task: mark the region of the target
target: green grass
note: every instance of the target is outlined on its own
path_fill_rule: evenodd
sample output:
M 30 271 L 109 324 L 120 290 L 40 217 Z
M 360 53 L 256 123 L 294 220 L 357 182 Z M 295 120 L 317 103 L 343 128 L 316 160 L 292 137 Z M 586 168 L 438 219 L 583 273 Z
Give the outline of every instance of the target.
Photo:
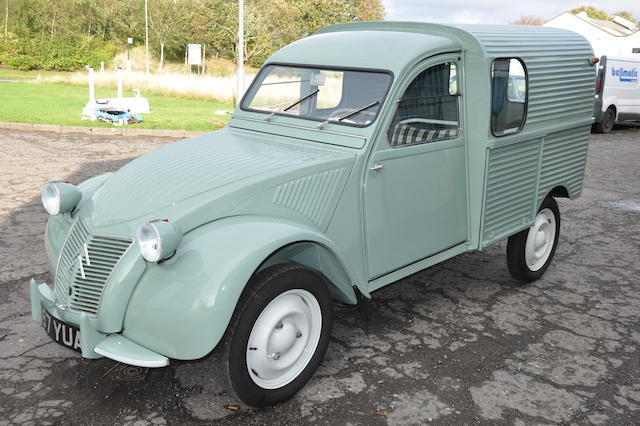
M 40 75 L 41 77 L 45 77 L 71 74 L 66 72 L 44 71 L 40 70 L 32 71 L 24 71 L 8 69 L 4 69 L 0 68 L 0 79 L 35 79 Z
M 112 127 L 110 124 L 99 122 L 81 120 L 81 113 L 88 100 L 88 88 L 72 86 L 40 83 L 13 82 L 11 83 L 0 83 L 0 121 L 92 127 Z M 161 129 L 172 129 L 202 131 L 217 130 L 219 126 L 209 121 L 209 117 L 222 121 L 228 121 L 229 115 L 219 116 L 213 114 L 218 110 L 234 110 L 232 105 L 214 102 L 191 100 L 153 95 L 149 95 L 148 98 L 152 114 L 143 114 L 143 122 L 126 126 L 128 128 Z M 115 90 L 96 88 L 96 98 L 115 97 Z

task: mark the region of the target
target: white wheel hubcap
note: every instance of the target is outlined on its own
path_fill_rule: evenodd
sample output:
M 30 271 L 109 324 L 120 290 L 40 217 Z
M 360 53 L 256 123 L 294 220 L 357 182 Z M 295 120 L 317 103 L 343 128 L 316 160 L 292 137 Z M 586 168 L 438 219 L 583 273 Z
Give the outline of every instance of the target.
M 318 301 L 310 292 L 300 289 L 293 289 L 280 294 L 269 303 L 260 314 L 251 331 L 247 346 L 246 357 L 247 367 L 251 378 L 259 386 L 266 389 L 275 389 L 285 386 L 296 378 L 305 368 L 315 353 L 320 337 L 322 326 L 322 314 Z
M 556 222 L 554 213 L 550 209 L 546 208 L 539 212 L 536 217 L 534 224 L 529 230 L 527 237 L 525 248 L 525 260 L 528 267 L 531 271 L 536 271 L 543 267 L 551 254 L 556 236 Z

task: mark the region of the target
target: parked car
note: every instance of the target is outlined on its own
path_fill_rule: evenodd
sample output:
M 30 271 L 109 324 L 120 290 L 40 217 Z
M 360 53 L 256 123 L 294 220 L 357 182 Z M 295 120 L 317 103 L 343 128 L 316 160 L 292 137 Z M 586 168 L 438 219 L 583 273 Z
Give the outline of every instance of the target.
M 608 133 L 612 130 L 615 123 L 629 121 L 640 122 L 640 85 L 639 81 L 640 65 L 640 57 L 620 57 L 602 56 L 598 68 L 596 87 L 594 115 L 595 120 L 594 129 L 602 133 Z
M 282 48 L 266 61 L 224 130 L 169 145 L 130 162 L 117 171 L 98 176 L 76 185 L 55 181 L 43 186 L 42 201 L 50 215 L 44 242 L 54 287 L 31 280 L 32 315 L 56 342 L 81 352 L 84 358 L 104 357 L 142 367 L 165 367 L 170 359 L 193 360 L 218 350 L 220 372 L 231 392 L 249 406 L 265 406 L 291 398 L 312 376 L 327 350 L 332 328 L 332 302 L 366 306 L 372 292 L 434 264 L 507 238 L 507 267 L 513 278 L 526 283 L 541 278 L 553 259 L 560 232 L 560 215 L 555 197 L 576 198 L 581 194 L 592 116 L 595 76 L 591 46 L 582 36 L 562 29 L 516 26 L 450 26 L 422 23 L 381 22 L 334 25 Z

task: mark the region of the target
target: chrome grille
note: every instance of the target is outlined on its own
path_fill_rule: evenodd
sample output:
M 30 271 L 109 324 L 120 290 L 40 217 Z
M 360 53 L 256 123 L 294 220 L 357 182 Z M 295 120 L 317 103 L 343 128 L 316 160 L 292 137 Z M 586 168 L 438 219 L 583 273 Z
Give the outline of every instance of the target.
M 77 219 L 72 226 L 59 258 L 55 279 L 55 286 L 56 302 L 60 305 L 65 305 L 69 310 L 79 312 L 86 312 L 94 316 L 98 314 L 101 297 L 110 276 L 119 261 L 131 245 L 133 240 L 126 238 L 93 234 L 81 219 Z

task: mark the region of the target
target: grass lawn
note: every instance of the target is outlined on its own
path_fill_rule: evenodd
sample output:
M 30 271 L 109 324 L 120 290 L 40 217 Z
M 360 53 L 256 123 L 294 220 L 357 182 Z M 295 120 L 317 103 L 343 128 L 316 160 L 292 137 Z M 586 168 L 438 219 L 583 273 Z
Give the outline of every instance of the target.
M 71 73 L 67 72 L 45 71 L 40 70 L 30 71 L 24 71 L 8 69 L 0 68 L 0 79 L 36 79 L 39 75 L 42 77 L 46 77 L 60 75 L 67 75 Z
M 92 127 L 113 127 L 110 124 L 99 122 L 81 120 L 81 111 L 88 101 L 88 87 L 82 87 L 41 83 L 12 82 L 10 83 L 0 83 L 0 121 Z M 149 95 L 148 98 L 152 114 L 143 114 L 143 122 L 126 126 L 130 128 L 161 129 L 172 129 L 202 131 L 216 130 L 220 127 L 206 119 L 212 118 L 222 121 L 228 121 L 229 115 L 213 115 L 218 110 L 233 111 L 233 105 L 214 102 L 191 100 L 153 95 Z M 96 88 L 96 98 L 116 97 L 115 90 L 111 90 Z

